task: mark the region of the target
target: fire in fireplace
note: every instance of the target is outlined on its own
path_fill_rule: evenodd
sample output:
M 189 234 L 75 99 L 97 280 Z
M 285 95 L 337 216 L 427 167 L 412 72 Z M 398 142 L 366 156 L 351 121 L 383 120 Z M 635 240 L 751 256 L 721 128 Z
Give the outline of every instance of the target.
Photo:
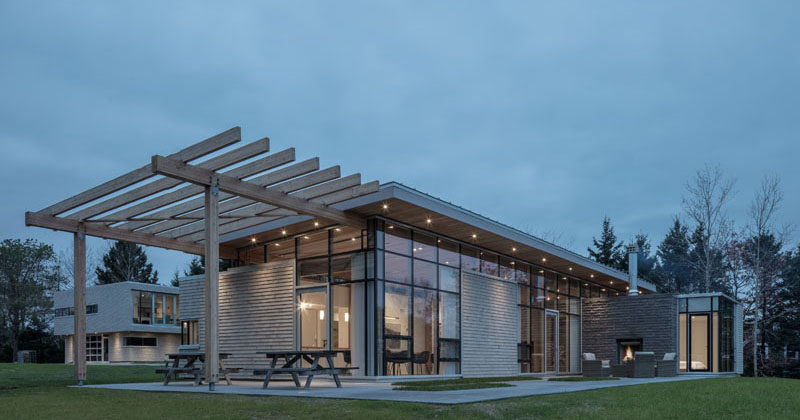
M 638 351 L 642 351 L 643 347 L 642 343 L 642 339 L 617 339 L 618 346 L 617 361 L 619 363 L 626 362 L 633 359 L 634 353 Z

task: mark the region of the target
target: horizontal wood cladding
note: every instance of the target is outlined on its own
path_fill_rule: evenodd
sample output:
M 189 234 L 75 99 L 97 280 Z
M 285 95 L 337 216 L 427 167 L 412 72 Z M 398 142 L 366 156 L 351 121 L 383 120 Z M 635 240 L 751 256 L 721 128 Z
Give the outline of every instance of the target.
M 236 268 L 220 273 L 219 290 L 219 351 L 233 354 L 225 362 L 227 366 L 246 369 L 263 368 L 266 364 L 266 358 L 262 355 L 257 355 L 256 351 L 273 350 L 285 350 L 293 348 L 294 282 L 294 260 Z M 181 319 L 199 319 L 200 348 L 204 347 L 205 339 L 204 335 L 205 331 L 203 307 L 203 289 L 205 280 L 203 276 L 194 276 L 180 280 L 181 304 L 180 311 Z
M 517 304 L 519 300 L 519 287 L 515 284 L 476 273 L 464 272 L 462 276 L 461 296 L 462 300 L 461 312 L 462 316 L 462 375 L 467 376 L 493 376 L 514 375 L 519 373 L 519 366 L 517 360 L 517 345 L 520 340 L 520 313 Z

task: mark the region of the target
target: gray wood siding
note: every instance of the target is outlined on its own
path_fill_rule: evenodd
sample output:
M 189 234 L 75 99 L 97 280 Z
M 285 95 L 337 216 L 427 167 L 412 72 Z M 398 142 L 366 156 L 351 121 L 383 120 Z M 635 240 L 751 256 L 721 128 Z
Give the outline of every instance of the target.
M 515 375 L 519 373 L 519 365 L 517 361 L 517 347 L 520 337 L 519 287 L 514 283 L 476 273 L 464 272 L 462 276 L 461 296 L 462 332 L 462 375 L 466 377 Z
M 225 362 L 227 366 L 248 369 L 266 367 L 266 358 L 262 355 L 256 355 L 255 351 L 272 350 L 285 350 L 293 348 L 294 284 L 294 260 L 236 268 L 220 273 L 219 290 L 219 336 L 220 352 L 233 353 Z M 204 276 L 193 276 L 180 280 L 181 298 L 180 314 L 181 319 L 199 319 L 199 339 L 201 348 L 204 348 Z

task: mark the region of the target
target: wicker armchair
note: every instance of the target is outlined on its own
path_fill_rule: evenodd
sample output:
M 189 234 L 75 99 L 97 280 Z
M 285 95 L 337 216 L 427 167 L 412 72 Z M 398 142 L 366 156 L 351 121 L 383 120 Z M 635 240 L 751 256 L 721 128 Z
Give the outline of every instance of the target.
M 650 378 L 655 377 L 655 356 L 653 352 L 634 352 L 634 360 L 628 363 L 633 363 L 633 368 L 632 377 L 637 378 Z
M 582 374 L 586 377 L 604 377 L 610 375 L 610 364 L 608 360 L 597 360 L 594 353 L 584 353 L 582 359 Z
M 656 376 L 661 377 L 670 377 L 677 376 L 677 362 L 676 353 L 665 353 L 662 360 L 657 360 L 656 372 Z

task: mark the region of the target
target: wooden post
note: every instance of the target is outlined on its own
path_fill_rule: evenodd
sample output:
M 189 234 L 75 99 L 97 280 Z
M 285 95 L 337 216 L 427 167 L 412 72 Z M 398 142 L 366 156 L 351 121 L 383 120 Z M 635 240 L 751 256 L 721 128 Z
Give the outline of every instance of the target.
M 79 385 L 83 385 L 83 383 L 86 379 L 86 302 L 85 298 L 86 290 L 86 256 L 85 233 L 82 231 L 74 233 L 74 263 L 73 267 L 74 277 L 74 323 L 73 346 L 73 357 L 75 372 L 75 376 Z
M 205 361 L 206 379 L 209 385 L 209 390 L 213 391 L 219 378 L 219 368 L 218 359 L 219 355 L 218 336 L 218 319 L 219 253 L 218 218 L 219 190 L 215 182 L 211 186 L 205 186 L 205 321 Z

